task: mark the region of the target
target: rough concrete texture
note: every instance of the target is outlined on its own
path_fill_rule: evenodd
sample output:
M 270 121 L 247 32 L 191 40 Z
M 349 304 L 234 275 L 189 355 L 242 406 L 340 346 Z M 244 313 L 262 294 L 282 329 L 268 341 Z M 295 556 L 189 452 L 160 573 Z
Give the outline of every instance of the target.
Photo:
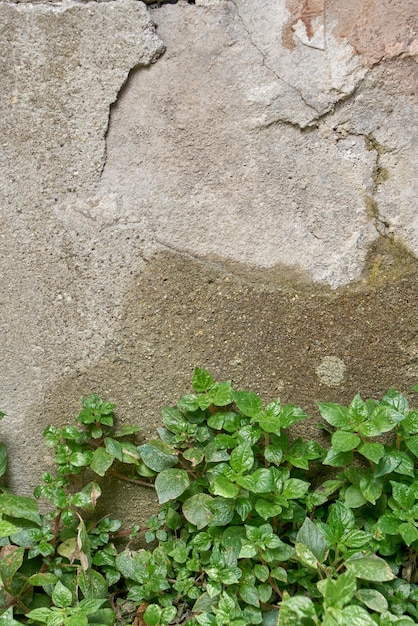
M 219 378 L 233 378 L 237 385 L 259 391 L 267 401 L 277 395 L 308 408 L 315 416 L 303 432 L 316 432 L 315 400 L 348 401 L 355 392 L 376 396 L 392 385 L 407 391 L 418 379 L 417 273 L 418 229 L 416 174 L 416 8 L 413 0 L 387 1 L 358 0 L 343 8 L 339 2 L 316 0 L 198 0 L 149 8 L 135 0 L 111 0 L 107 2 L 0 3 L 0 37 L 2 48 L 1 136 L 0 151 L 2 354 L 0 408 L 9 414 L 1 429 L 11 453 L 11 484 L 28 494 L 50 458 L 40 436 L 45 424 L 69 422 L 77 414 L 80 397 L 94 391 L 119 404 L 122 419 L 141 423 L 144 438 L 155 430 L 161 405 L 174 402 L 188 388 L 194 365 L 207 367 Z M 133 517 L 151 496 L 128 489 Z

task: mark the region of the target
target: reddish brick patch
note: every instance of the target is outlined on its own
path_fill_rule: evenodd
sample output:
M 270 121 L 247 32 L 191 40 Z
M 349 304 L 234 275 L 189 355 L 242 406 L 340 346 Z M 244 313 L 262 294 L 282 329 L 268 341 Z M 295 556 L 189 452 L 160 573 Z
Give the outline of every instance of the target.
M 309 39 L 313 34 L 313 20 L 322 15 L 325 22 L 326 31 L 338 39 L 348 41 L 352 46 L 355 53 L 361 57 L 361 62 L 365 65 L 371 66 L 380 61 L 402 56 L 418 57 L 417 29 L 418 25 L 418 3 L 414 0 L 352 0 L 345 2 L 338 0 L 286 0 L 286 8 L 291 13 L 282 33 L 282 44 L 292 50 L 295 46 L 293 35 L 295 26 L 300 20 L 304 23 Z

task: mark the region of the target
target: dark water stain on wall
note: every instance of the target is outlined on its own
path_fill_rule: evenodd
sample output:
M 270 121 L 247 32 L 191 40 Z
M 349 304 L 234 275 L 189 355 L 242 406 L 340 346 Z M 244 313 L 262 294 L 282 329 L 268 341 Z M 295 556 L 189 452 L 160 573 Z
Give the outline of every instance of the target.
M 142 427 L 141 440 L 153 436 L 160 421 L 160 410 L 163 405 L 175 403 L 182 394 L 190 391 L 190 381 L 195 366 L 206 368 L 219 380 L 232 379 L 236 388 L 255 390 L 267 402 L 278 396 L 284 401 L 301 405 L 312 416 L 301 429 L 305 437 L 318 437 L 317 424 L 319 418 L 316 401 L 349 402 L 358 391 L 364 397 L 378 397 L 391 386 L 407 393 L 418 381 L 418 318 L 417 261 L 401 246 L 381 237 L 371 250 L 363 281 L 334 291 L 326 287 L 300 282 L 293 284 L 290 275 L 286 284 L 280 283 L 281 269 L 259 272 L 236 266 L 222 267 L 215 262 L 202 261 L 169 252 L 162 252 L 153 258 L 127 295 L 125 308 L 118 332 L 108 344 L 103 359 L 87 371 L 81 370 L 50 391 L 43 413 L 49 421 L 65 413 L 69 402 L 93 391 L 117 403 L 122 421 L 134 422 Z M 127 500 L 131 517 L 147 517 L 155 501 L 153 493 L 133 487 L 125 488 L 112 483 L 108 488 L 113 514 L 127 514 Z M 117 489 L 122 496 L 115 500 Z

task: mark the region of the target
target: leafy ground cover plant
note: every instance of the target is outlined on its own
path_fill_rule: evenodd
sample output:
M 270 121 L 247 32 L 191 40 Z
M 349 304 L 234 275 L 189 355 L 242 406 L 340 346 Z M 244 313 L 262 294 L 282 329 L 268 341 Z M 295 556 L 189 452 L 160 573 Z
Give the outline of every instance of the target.
M 329 433 L 329 447 L 291 436 L 291 427 L 308 417 L 301 408 L 275 400 L 264 407 L 260 398 L 250 391 L 235 391 L 230 382 L 216 383 L 208 372 L 197 368 L 192 379 L 193 392 L 181 397 L 176 407 L 164 407 L 159 437 L 138 446 L 131 441 L 137 427 L 115 427 L 114 406 L 90 395 L 85 401 L 76 426 L 46 428 L 45 440 L 55 448 L 57 473 L 46 473 L 31 499 L 4 490 L 0 497 L 0 578 L 0 625 L 34 624 L 82 626 L 86 624 L 150 626 L 177 624 L 188 626 L 247 626 L 255 623 L 264 626 L 382 626 L 418 623 L 418 576 L 416 564 L 418 541 L 418 412 L 410 408 L 406 397 L 391 389 L 380 402 L 355 397 L 349 406 L 320 402 L 321 427 Z M 110 473 L 142 485 L 153 486 L 160 506 L 143 527 L 122 531 L 120 520 L 89 520 L 101 490 L 96 480 L 88 480 L 82 489 L 75 489 L 75 477 L 88 474 L 104 477 Z M 52 512 L 41 515 L 36 501 L 44 497 L 52 504 Z M 0 446 L 0 470 L 5 472 L 6 452 Z M 323 474 L 324 465 L 330 473 L 319 485 L 314 477 Z M 114 544 L 126 536 L 127 545 Z M 131 539 L 135 539 L 141 547 L 133 549 Z

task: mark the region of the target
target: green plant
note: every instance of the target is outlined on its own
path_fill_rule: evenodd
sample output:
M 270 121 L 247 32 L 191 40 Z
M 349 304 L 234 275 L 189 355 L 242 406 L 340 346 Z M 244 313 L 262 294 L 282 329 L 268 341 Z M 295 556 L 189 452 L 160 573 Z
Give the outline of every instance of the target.
M 130 426 L 114 427 L 114 406 L 93 395 L 83 400 L 83 408 L 77 419 L 78 424 L 57 428 L 49 425 L 44 433 L 46 443 L 55 449 L 56 473 L 43 473 L 43 483 L 35 488 L 35 498 L 16 495 L 3 488 L 0 497 L 0 579 L 0 604 L 3 612 L 0 616 L 0 625 L 24 623 L 47 624 L 51 626 L 70 624 L 81 626 L 91 623 L 113 626 L 117 615 L 109 603 L 110 596 L 121 575 L 113 565 L 117 552 L 112 539 L 121 535 L 121 522 L 107 517 L 93 522 L 90 518 L 101 492 L 98 482 L 89 480 L 80 490 L 75 489 L 82 472 L 88 471 L 99 477 L 112 474 L 135 483 L 152 485 L 137 477 L 144 474 L 137 447 L 126 438 L 138 431 L 138 427 Z M 50 502 L 50 511 L 45 514 L 40 513 L 37 502 L 41 497 Z M 4 446 L 0 447 L 1 474 L 6 472 L 6 456 Z M 128 532 L 129 538 L 136 535 L 138 527 Z
M 82 427 L 47 428 L 44 436 L 56 452 L 57 474 L 46 474 L 35 495 L 49 499 L 54 511 L 41 516 L 35 500 L 4 492 L 0 497 L 1 572 L 3 609 L 0 624 L 70 624 L 125 624 L 211 626 L 261 624 L 265 626 L 329 626 L 406 625 L 418 622 L 418 578 L 416 564 L 418 541 L 418 411 L 411 410 L 406 397 L 391 389 L 380 402 L 355 397 L 348 407 L 332 403 L 318 404 L 331 444 L 325 449 L 315 442 L 291 438 L 288 428 L 308 418 L 300 408 L 276 400 L 264 407 L 260 398 L 252 392 L 234 390 L 230 382 L 216 383 L 207 371 L 196 368 L 193 378 L 193 393 L 181 397 L 176 407 L 164 407 L 159 437 L 138 446 L 128 439 L 137 429 L 129 426 L 119 430 L 114 427 L 114 406 L 90 395 L 78 419 Z M 75 491 L 74 477 L 85 471 L 104 477 L 109 473 L 148 486 L 153 483 L 160 506 L 143 527 L 121 532 L 119 520 L 88 521 L 101 489 L 94 480 Z M 114 538 L 127 536 L 129 544 L 116 550 Z M 326 466 L 328 478 L 317 485 L 316 478 Z M 135 537 L 143 543 L 139 549 L 133 549 L 130 540 Z M 5 470 L 5 451 L 0 447 L 0 466 Z

